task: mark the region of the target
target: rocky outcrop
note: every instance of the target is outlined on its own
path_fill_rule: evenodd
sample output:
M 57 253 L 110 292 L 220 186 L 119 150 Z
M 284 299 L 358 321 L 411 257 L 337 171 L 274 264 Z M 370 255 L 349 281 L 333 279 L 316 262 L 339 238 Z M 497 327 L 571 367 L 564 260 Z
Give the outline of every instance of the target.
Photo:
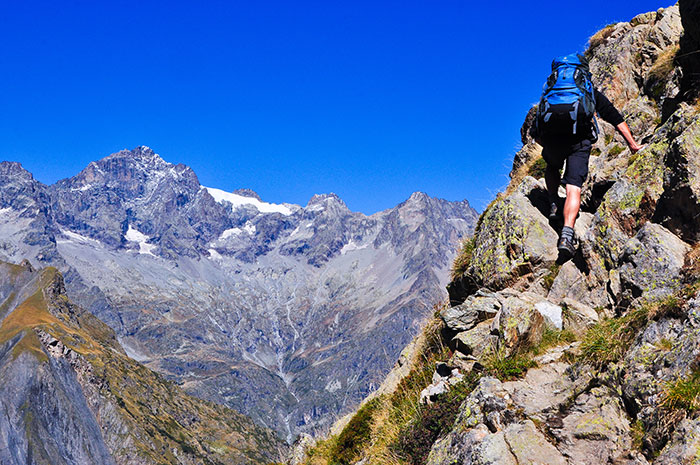
M 603 90 L 624 113 L 635 135 L 646 142 L 645 148 L 633 155 L 605 122 L 590 161 L 590 175 L 584 187 L 583 210 L 576 223 L 577 249 L 572 259 L 563 263 L 554 255 L 559 225 L 548 222 L 544 183 L 527 175 L 536 172 L 538 152 L 526 133 L 533 120 L 530 111 L 523 126 L 523 149 L 515 156 L 510 185 L 483 213 L 458 269 L 464 271 L 449 284 L 450 305 L 439 312 L 443 343 L 450 349 L 445 366 L 458 370 L 464 381 L 450 385 L 450 377 L 435 377 L 422 397 L 434 403 L 412 418 L 392 447 L 400 458 L 428 464 L 653 464 L 690 463 L 697 459 L 699 354 L 698 293 L 700 278 L 698 259 L 696 166 L 699 162 L 697 127 L 700 109 L 686 92 L 687 70 L 679 53 L 697 28 L 694 24 L 683 31 L 698 2 L 689 2 L 634 17 L 630 22 L 611 25 L 592 37 L 588 54 L 597 87 Z M 443 428 L 435 418 L 457 398 L 461 402 L 454 422 Z M 377 459 L 380 440 L 375 440 L 363 463 Z M 432 441 L 430 451 L 418 455 L 426 436 Z M 405 448 L 406 436 L 417 442 Z
M 428 464 L 462 463 L 663 464 L 696 460 L 697 393 L 685 390 L 699 377 L 696 299 L 697 287 L 697 269 L 691 266 L 698 241 L 696 167 L 700 160 L 698 129 L 700 113 L 681 91 L 682 59 L 675 61 L 681 43 L 687 44 L 695 32 L 695 23 L 683 32 L 698 2 L 687 2 L 610 26 L 594 37 L 588 52 L 596 83 L 624 112 L 633 132 L 648 143 L 637 155 L 621 149 L 610 127 L 605 127 L 590 162 L 591 174 L 584 188 L 584 211 L 576 224 L 580 248 L 573 259 L 558 267 L 547 254 L 555 243 L 538 203 L 536 180 L 522 176 L 521 167 L 532 163 L 538 152 L 524 149 L 516 156 L 511 185 L 484 213 L 477 228 L 472 259 L 463 276 L 452 283 L 453 307 L 440 312 L 455 353 L 451 361 L 473 358 L 477 363 L 462 368 L 477 373 L 487 360 L 471 355 L 483 347 L 497 347 L 512 356 L 525 354 L 542 339 L 543 332 L 564 329 L 583 341 L 562 345 L 539 356 L 529 355 L 537 364 L 522 379 L 504 382 L 485 376 L 463 403 L 452 429 L 432 446 Z M 480 306 L 496 310 L 490 332 L 479 334 Z M 532 235 L 533 225 L 541 225 L 542 234 Z

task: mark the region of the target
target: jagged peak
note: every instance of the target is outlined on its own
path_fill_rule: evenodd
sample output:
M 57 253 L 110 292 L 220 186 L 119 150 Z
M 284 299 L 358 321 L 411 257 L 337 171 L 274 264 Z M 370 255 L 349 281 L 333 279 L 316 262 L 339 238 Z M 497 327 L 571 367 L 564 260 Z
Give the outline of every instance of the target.
M 159 154 L 155 153 L 149 146 L 139 146 L 131 150 L 124 149 L 110 155 L 99 161 L 105 161 L 117 159 L 123 159 L 132 160 L 139 164 L 156 167 L 169 167 L 171 164 L 162 159 Z
M 14 175 L 12 176 L 20 175 L 27 176 L 33 179 L 32 174 L 28 171 L 18 162 L 6 161 L 2 161 L 0 164 L 0 175 Z
M 312 196 L 308 203 L 306 208 L 310 208 L 314 210 L 324 209 L 330 206 L 332 206 L 346 210 L 349 210 L 345 203 L 337 194 L 333 193 L 328 193 L 326 194 L 316 194 Z

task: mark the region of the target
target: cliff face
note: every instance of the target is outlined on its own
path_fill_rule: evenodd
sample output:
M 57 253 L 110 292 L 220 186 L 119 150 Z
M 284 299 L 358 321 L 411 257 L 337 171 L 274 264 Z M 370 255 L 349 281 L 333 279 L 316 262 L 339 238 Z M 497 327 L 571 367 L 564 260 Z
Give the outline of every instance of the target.
M 66 296 L 62 276 L 53 268 L 36 271 L 26 262 L 20 266 L 0 262 L 0 396 L 3 419 L 0 423 L 0 462 L 9 465 L 44 464 L 134 464 L 268 463 L 280 458 L 286 447 L 273 433 L 256 426 L 247 418 L 231 410 L 187 396 L 179 388 L 126 356 L 112 331 L 93 316 L 71 303 Z
M 592 37 L 588 54 L 596 85 L 623 111 L 635 136 L 647 145 L 632 155 L 613 128 L 601 121 L 602 135 L 593 148 L 581 215 L 576 222 L 578 249 L 572 261 L 557 263 L 556 245 L 560 224 L 550 224 L 539 148 L 526 134 L 533 115 L 529 114 L 522 132 L 524 147 L 515 157 L 510 184 L 481 215 L 474 237 L 455 264 L 454 280 L 449 286 L 450 302 L 428 328 L 409 372 L 402 359 L 395 369 L 404 380 L 367 403 L 338 435 L 309 449 L 307 463 L 520 464 L 665 464 L 696 463 L 699 455 L 700 347 L 698 240 L 700 236 L 700 110 L 694 64 L 687 59 L 700 53 L 695 36 L 700 19 L 697 1 L 686 2 L 609 26 Z

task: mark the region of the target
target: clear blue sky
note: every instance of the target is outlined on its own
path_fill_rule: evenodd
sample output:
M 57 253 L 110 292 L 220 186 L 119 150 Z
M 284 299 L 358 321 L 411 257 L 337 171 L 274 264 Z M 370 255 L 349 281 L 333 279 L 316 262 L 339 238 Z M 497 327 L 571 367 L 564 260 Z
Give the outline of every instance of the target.
M 506 183 L 513 155 L 519 147 L 519 129 L 529 106 L 537 101 L 553 56 L 583 50 L 589 36 L 607 24 L 670 5 L 670 1 L 503 2 L 433 1 L 187 1 L 37 1 L 4 2 L 0 21 L 0 160 L 19 161 L 45 184 L 76 174 L 90 162 L 124 148 L 147 144 L 169 162 L 191 165 L 204 185 L 229 190 L 251 187 L 267 201 L 305 204 L 314 193 L 336 192 L 353 210 L 371 213 L 393 206 L 417 190 L 451 200 L 467 200 L 481 210 Z

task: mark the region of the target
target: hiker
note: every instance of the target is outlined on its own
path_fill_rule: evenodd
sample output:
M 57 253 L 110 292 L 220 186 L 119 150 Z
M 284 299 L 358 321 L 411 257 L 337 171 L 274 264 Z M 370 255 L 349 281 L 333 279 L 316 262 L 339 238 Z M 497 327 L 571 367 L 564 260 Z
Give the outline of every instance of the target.
M 554 59 L 552 63 L 552 73 L 546 82 L 537 112 L 537 116 L 531 130 L 531 136 L 543 147 L 542 156 L 546 163 L 545 179 L 550 205 L 549 219 L 554 220 L 561 215 L 558 191 L 560 183 L 565 184 L 566 190 L 566 198 L 563 207 L 563 217 L 564 223 L 557 247 L 561 258 L 565 260 L 570 258 L 575 254 L 574 239 L 574 224 L 579 212 L 581 199 L 581 187 L 588 174 L 588 162 L 592 145 L 597 139 L 599 131 L 595 117 L 596 113 L 606 121 L 615 127 L 624 138 L 633 154 L 642 148 L 634 139 L 628 126 L 621 114 L 604 95 L 593 86 L 587 60 L 581 55 L 573 54 Z M 562 183 L 560 172 L 566 160 L 566 167 Z

